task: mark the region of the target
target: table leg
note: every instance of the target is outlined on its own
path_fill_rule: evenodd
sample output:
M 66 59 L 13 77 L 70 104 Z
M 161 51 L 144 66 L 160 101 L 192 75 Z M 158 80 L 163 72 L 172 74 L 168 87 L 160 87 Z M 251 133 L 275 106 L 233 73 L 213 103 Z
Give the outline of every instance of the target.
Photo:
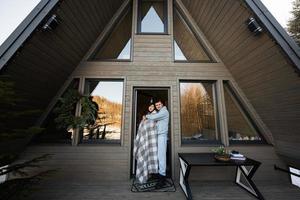
M 235 179 L 236 184 L 237 184 L 244 189 L 257 198 L 261 200 L 264 200 L 264 198 L 257 188 L 253 181 L 251 180 L 253 176 L 257 169 L 258 169 L 259 165 L 255 165 L 251 167 L 249 171 L 245 166 L 237 166 L 236 175 L 236 181 Z M 241 182 L 241 178 L 242 176 L 244 177 L 246 181 L 249 186 L 247 186 Z
M 189 184 L 188 179 L 191 167 L 181 158 L 179 156 L 180 166 L 180 183 L 179 181 L 180 186 L 183 191 L 185 195 L 188 200 L 192 200 L 192 195 Z

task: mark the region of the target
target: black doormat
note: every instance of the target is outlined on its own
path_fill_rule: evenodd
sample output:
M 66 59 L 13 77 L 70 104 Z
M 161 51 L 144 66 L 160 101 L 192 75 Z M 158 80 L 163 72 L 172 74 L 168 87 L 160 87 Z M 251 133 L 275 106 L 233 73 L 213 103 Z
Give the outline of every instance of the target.
M 158 183 L 158 179 L 154 180 L 151 180 L 146 183 L 142 184 L 135 180 L 133 180 L 131 190 L 133 192 L 175 192 L 176 190 L 174 183 L 172 179 L 173 178 L 166 178 L 165 183 L 161 188 L 157 189 L 155 187 Z

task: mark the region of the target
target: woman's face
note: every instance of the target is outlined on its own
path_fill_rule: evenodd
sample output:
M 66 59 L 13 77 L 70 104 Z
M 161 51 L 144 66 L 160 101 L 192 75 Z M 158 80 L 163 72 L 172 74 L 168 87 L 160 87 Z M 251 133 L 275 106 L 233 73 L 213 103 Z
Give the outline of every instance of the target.
M 155 108 L 155 106 L 154 105 L 150 105 L 148 108 L 149 112 L 152 112 Z

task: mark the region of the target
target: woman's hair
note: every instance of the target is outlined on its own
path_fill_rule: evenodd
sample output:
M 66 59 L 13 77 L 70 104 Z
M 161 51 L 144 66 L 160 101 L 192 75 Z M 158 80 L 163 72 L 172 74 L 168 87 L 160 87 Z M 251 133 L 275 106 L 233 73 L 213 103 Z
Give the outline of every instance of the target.
M 153 105 L 154 107 L 154 109 L 151 113 L 156 110 L 155 104 L 153 103 L 149 103 L 145 112 L 147 114 L 149 114 L 150 113 L 149 108 L 149 107 Z

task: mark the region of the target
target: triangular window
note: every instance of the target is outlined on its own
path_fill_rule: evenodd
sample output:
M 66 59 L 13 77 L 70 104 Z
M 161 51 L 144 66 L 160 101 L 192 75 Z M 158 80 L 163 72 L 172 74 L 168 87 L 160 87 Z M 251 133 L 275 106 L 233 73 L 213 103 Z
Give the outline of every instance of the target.
M 213 62 L 213 61 L 211 57 L 206 48 L 202 45 L 201 40 L 197 37 L 181 15 L 180 15 L 179 11 L 175 9 L 174 12 L 174 48 L 174 55 L 175 61 L 197 62 Z M 186 59 L 181 59 L 183 54 Z M 181 52 L 177 50 L 177 45 L 181 51 Z
M 110 31 L 103 42 L 101 42 L 92 55 L 90 59 L 91 60 L 130 60 L 131 56 L 131 43 L 132 21 L 132 9 L 129 9 L 125 14 L 120 20 L 118 24 Z
M 140 33 L 166 33 L 167 31 L 167 1 L 165 0 L 139 0 L 138 3 L 138 15 L 137 32 Z
M 174 41 L 174 51 L 176 58 L 175 56 L 175 60 L 187 61 L 185 60 L 187 60 L 185 56 L 175 40 Z
M 130 59 L 131 44 L 131 39 L 130 39 L 125 46 L 119 55 L 117 59 Z
M 143 19 L 141 23 L 142 23 L 141 30 L 143 32 L 163 32 L 164 30 L 164 25 L 162 21 L 153 7 L 152 5 L 151 7 L 148 11 L 146 15 Z
M 252 119 L 249 114 L 244 107 L 234 91 L 228 82 L 224 82 L 224 92 L 226 111 L 227 115 L 228 133 L 229 140 L 230 144 L 241 143 L 265 143 L 263 138 L 260 133 L 259 130 Z

